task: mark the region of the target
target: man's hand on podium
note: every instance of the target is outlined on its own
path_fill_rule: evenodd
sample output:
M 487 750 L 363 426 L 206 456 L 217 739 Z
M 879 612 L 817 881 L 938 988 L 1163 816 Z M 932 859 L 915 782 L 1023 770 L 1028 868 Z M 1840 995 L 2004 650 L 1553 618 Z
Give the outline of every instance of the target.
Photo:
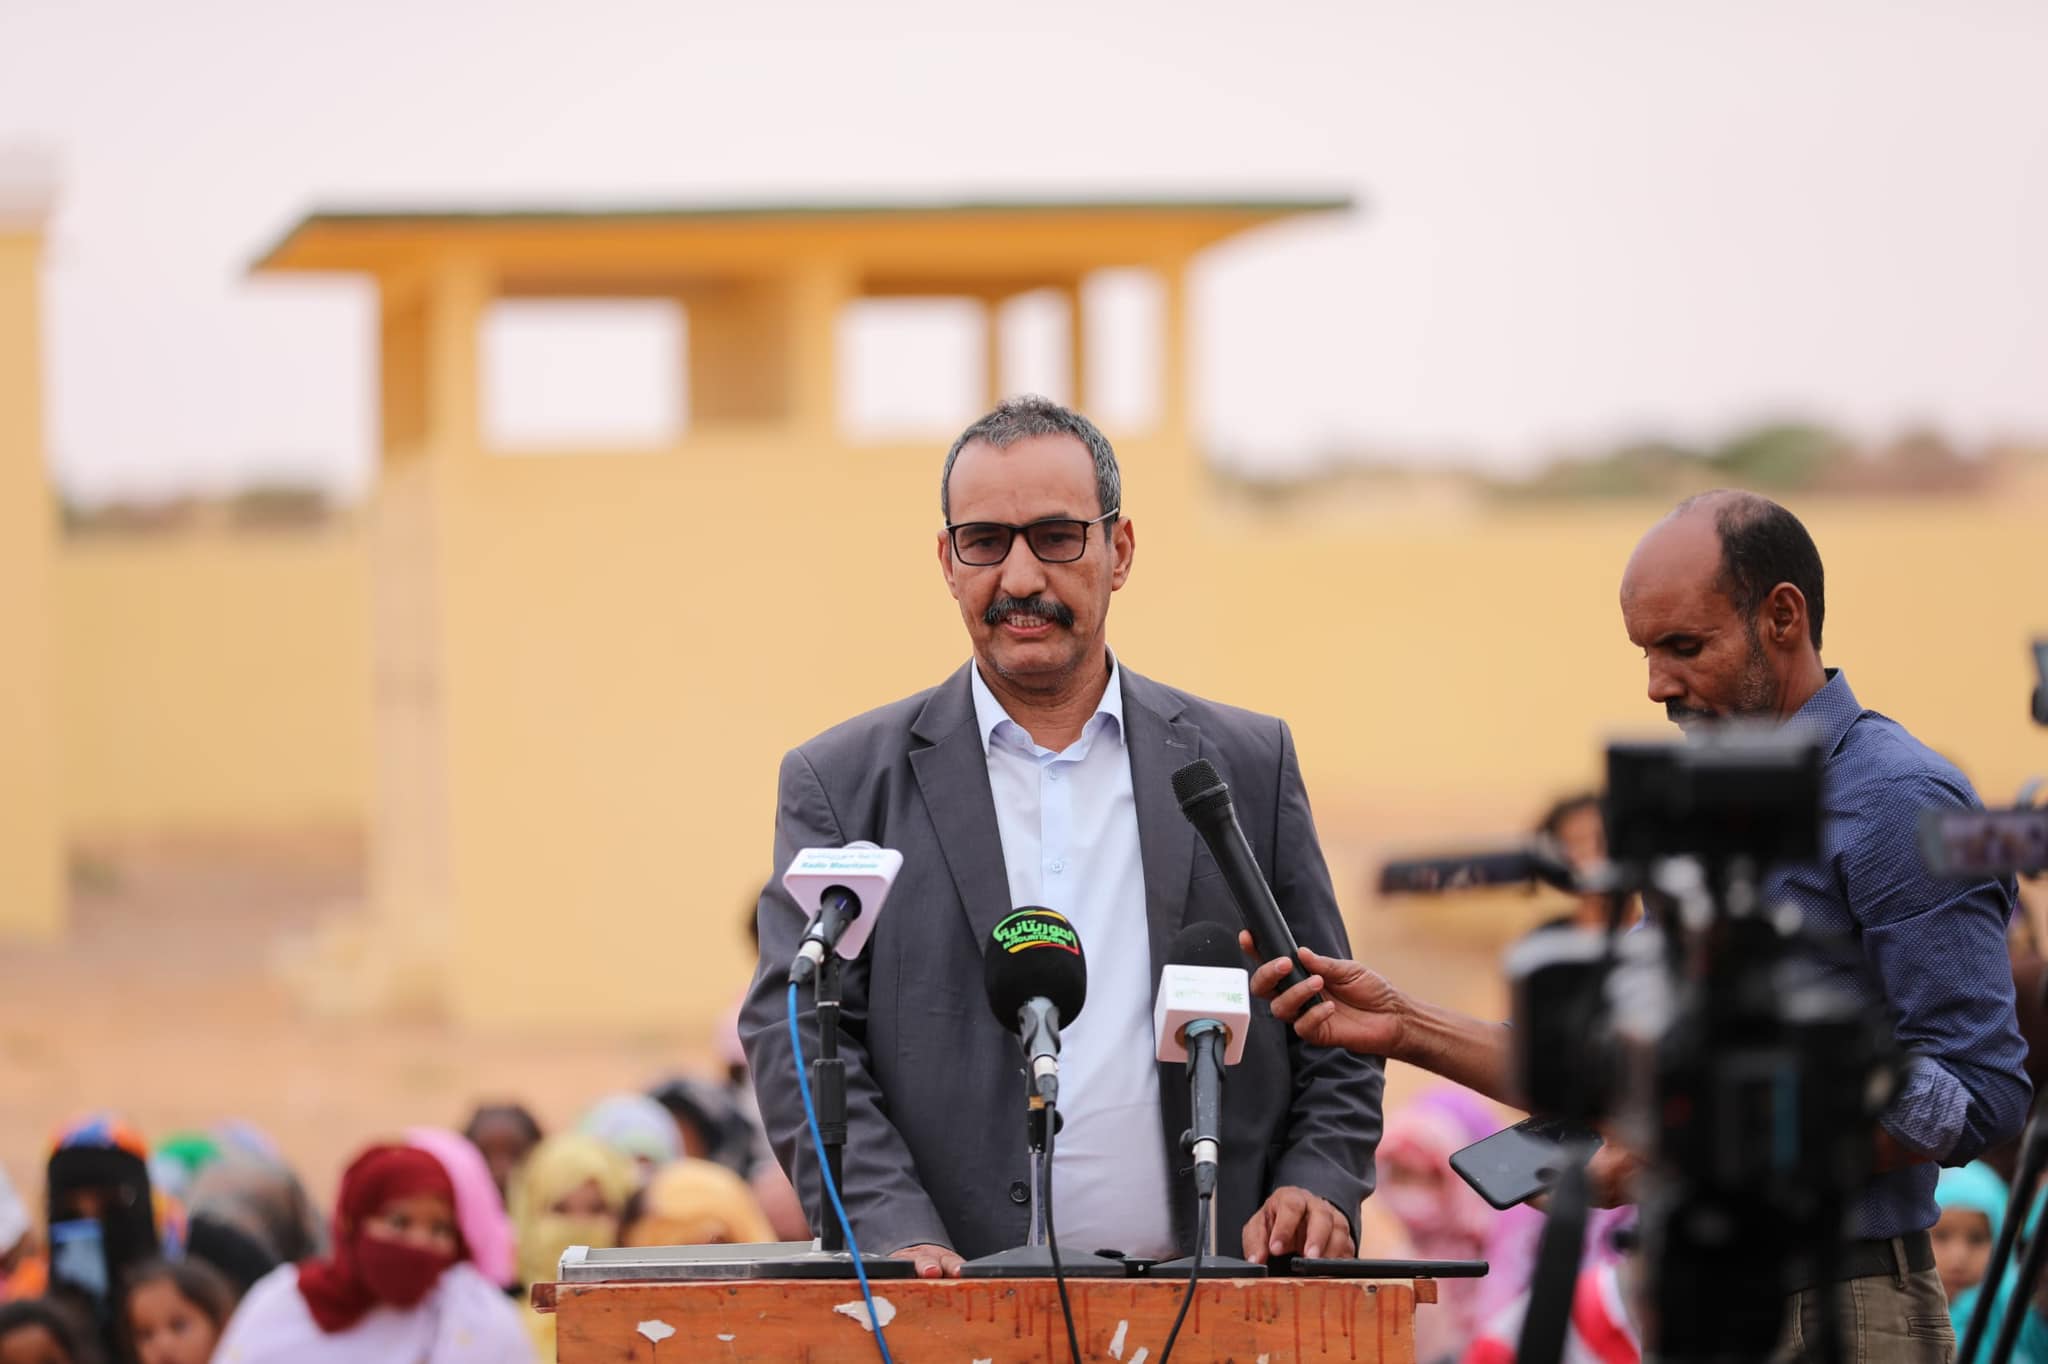
M 1347 1218 L 1326 1200 L 1300 1187 L 1284 1186 L 1275 1190 L 1242 1230 L 1243 1258 L 1264 1265 L 1270 1256 L 1294 1254 L 1309 1258 L 1349 1259 L 1356 1249 Z
M 958 1278 L 964 1261 L 962 1257 L 946 1246 L 935 1244 L 919 1244 L 902 1248 L 891 1253 L 893 1258 L 910 1260 L 916 1265 L 918 1277 L 925 1279 Z

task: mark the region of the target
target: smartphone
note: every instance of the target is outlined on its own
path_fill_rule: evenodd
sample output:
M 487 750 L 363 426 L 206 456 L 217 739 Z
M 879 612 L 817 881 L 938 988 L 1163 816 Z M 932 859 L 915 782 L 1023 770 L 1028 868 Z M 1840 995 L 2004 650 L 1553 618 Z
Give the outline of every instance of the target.
M 1582 1125 L 1554 1118 L 1531 1118 L 1504 1129 L 1450 1155 L 1449 1166 L 1495 1209 L 1505 1210 L 1548 1190 L 1561 1174 L 1569 1147 L 1599 1144 L 1598 1134 Z
M 62 1285 L 89 1299 L 97 1312 L 103 1312 L 109 1299 L 111 1287 L 102 1227 L 96 1218 L 53 1222 L 50 1226 L 50 1277 L 53 1283 Z

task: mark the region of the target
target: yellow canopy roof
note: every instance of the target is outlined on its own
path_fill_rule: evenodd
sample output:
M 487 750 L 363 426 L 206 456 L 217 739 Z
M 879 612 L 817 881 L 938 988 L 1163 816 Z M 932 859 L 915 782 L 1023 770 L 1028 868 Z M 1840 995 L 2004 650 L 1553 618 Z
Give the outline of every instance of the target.
M 255 271 L 380 273 L 406 270 L 455 256 L 490 264 L 505 293 L 626 291 L 700 276 L 771 275 L 802 259 L 834 258 L 858 271 L 868 293 L 919 293 L 958 287 L 1032 287 L 1106 267 L 1182 257 L 1253 227 L 1296 215 L 1350 210 L 1348 194 L 1285 197 L 979 199 L 878 202 L 713 203 L 647 206 L 342 208 L 318 209 L 305 216 L 252 266 Z

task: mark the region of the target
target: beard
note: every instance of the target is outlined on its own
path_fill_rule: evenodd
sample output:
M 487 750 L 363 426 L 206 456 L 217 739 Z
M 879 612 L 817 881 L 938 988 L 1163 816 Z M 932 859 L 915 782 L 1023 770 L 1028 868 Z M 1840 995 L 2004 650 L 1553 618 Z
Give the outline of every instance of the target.
M 1754 624 L 1746 627 L 1747 655 L 1736 681 L 1732 700 L 1725 710 L 1704 710 L 1685 706 L 1676 701 L 1666 702 L 1667 718 L 1684 729 L 1711 724 L 1719 721 L 1770 718 L 1776 715 L 1777 684 Z

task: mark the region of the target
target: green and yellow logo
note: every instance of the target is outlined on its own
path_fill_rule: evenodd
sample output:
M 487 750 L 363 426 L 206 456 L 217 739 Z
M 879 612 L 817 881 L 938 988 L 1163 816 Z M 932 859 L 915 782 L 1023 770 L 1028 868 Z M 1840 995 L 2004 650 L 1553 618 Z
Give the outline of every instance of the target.
M 1079 955 L 1081 951 L 1077 934 L 1062 916 L 1047 910 L 1029 910 L 1014 913 L 999 922 L 993 930 L 993 937 L 1005 952 L 1012 954 L 1035 948 L 1060 948 Z

